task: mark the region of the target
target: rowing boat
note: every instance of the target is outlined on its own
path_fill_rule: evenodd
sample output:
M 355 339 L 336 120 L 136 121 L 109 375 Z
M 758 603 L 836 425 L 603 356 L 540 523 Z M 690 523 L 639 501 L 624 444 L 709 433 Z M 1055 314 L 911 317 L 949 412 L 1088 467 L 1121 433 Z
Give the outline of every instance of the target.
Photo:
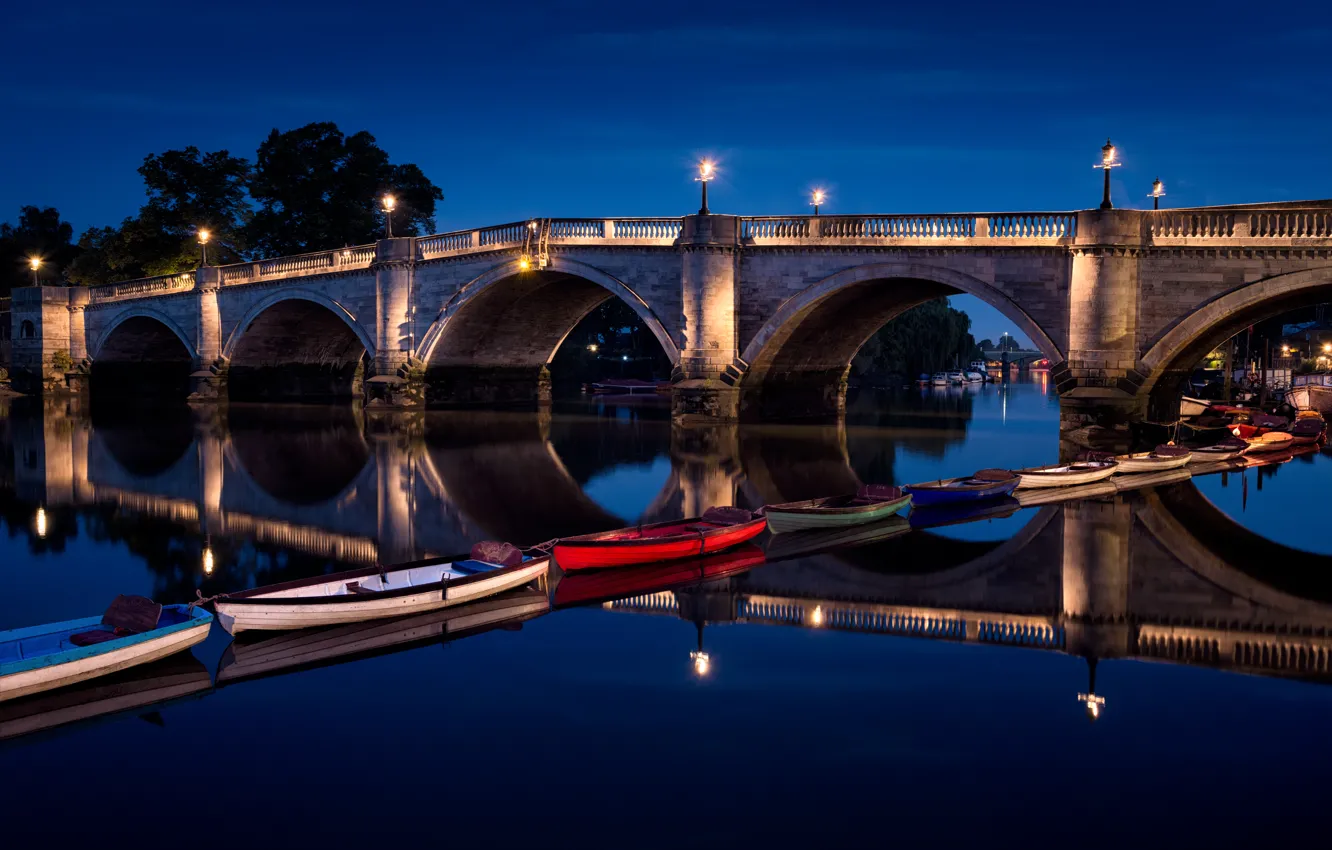
M 1249 445 L 1248 454 L 1286 451 L 1294 444 L 1294 438 L 1290 433 L 1274 431 L 1254 436 L 1248 440 Z
M 1209 401 L 1192 397 L 1182 396 L 1180 403 L 1180 417 L 1199 416 L 1212 404 Z
M 1290 427 L 1288 431 L 1296 445 L 1310 445 L 1316 443 L 1325 436 L 1326 425 L 1321 416 L 1317 418 L 1305 418 L 1297 419 Z
M 555 561 L 563 571 L 627 566 L 713 554 L 752 540 L 764 530 L 767 520 L 744 509 L 731 507 L 713 507 L 699 517 L 651 524 L 561 539 L 554 546 Z
M 218 686 L 244 680 L 327 666 L 352 660 L 375 657 L 414 647 L 447 642 L 499 628 L 515 628 L 550 611 L 550 602 L 545 589 L 522 589 L 492 596 L 482 600 L 404 617 L 267 635 L 249 634 L 239 637 L 228 646 L 220 661 L 217 676 Z
M 1115 474 L 1133 474 L 1154 472 L 1181 468 L 1190 461 L 1191 453 L 1189 449 L 1180 446 L 1162 445 L 1151 451 L 1115 457 L 1114 460 L 1119 464 Z
M 426 612 L 482 599 L 524 585 L 546 574 L 550 556 L 526 557 L 509 544 L 482 543 L 474 547 L 470 558 L 435 558 L 389 567 L 372 567 L 260 587 L 219 598 L 215 604 L 220 623 L 233 635 L 249 629 L 282 630 L 334 625 Z
M 702 582 L 740 574 L 765 563 L 765 552 L 755 544 L 749 543 L 724 552 L 698 559 L 687 559 L 615 570 L 573 573 L 559 578 L 553 594 L 553 603 L 556 608 L 564 608 L 632 597 L 648 595 Z
M 1242 456 L 1249 448 L 1248 441 L 1235 437 L 1231 437 L 1208 446 L 1192 448 L 1190 463 L 1231 460 Z
M 769 530 L 775 534 L 805 530 L 861 525 L 875 522 L 898 513 L 912 503 L 912 496 L 896 487 L 886 486 L 864 486 L 855 494 L 823 498 L 766 506 L 762 512 L 766 515 Z
M 996 469 L 983 469 L 970 476 L 908 485 L 904 489 L 912 496 L 913 512 L 918 509 L 987 501 L 1009 496 L 1019 485 L 1019 476 L 1011 471 Z
M 186 650 L 205 639 L 213 620 L 213 616 L 201 608 L 182 605 L 163 606 L 143 597 L 119 595 L 102 617 L 85 618 L 9 631 L 0 632 L 0 702 L 86 681 L 160 659 Z
M 1105 461 L 1086 461 L 1015 470 L 1020 479 L 1018 488 L 1057 487 L 1073 486 L 1092 483 L 1106 479 L 1116 472 L 1118 465 L 1113 459 Z

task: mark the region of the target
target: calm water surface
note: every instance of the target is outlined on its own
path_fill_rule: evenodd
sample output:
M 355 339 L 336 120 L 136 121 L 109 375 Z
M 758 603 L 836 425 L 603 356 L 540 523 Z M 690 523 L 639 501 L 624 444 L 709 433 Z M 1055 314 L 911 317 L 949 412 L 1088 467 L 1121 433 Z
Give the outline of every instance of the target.
M 1252 846 L 1255 840 L 1310 835 L 1331 750 L 1332 544 L 1327 533 L 1330 454 L 1324 450 L 1283 464 L 1104 499 L 1025 509 L 983 521 L 906 531 L 854 547 L 787 535 L 697 566 L 696 581 L 651 570 L 623 574 L 616 589 L 584 576 L 423 620 L 327 635 L 312 654 L 282 653 L 271 636 L 232 642 L 219 628 L 192 653 L 113 681 L 119 696 L 162 696 L 124 712 L 108 690 L 85 690 L 25 722 L 50 728 L 0 741 L 2 846 L 138 846 L 186 840 L 204 846 L 388 846 L 409 843 L 607 847 L 810 846 L 852 840 L 957 846 L 978 841 L 1093 846 Z M 462 551 L 481 538 L 532 544 L 553 537 L 693 514 L 713 504 L 757 505 L 846 491 L 863 482 L 902 483 L 1057 459 L 1059 410 L 1037 375 L 1011 385 L 856 397 L 844 425 L 672 429 L 661 405 L 565 402 L 551 413 L 443 412 L 414 417 L 306 407 L 152 411 L 136 416 L 15 402 L 0 408 L 0 630 L 100 613 L 118 592 L 172 602 L 356 566 Z M 11 703 L 0 705 L 0 737 L 19 730 Z M 1082 694 L 1105 699 L 1093 723 Z

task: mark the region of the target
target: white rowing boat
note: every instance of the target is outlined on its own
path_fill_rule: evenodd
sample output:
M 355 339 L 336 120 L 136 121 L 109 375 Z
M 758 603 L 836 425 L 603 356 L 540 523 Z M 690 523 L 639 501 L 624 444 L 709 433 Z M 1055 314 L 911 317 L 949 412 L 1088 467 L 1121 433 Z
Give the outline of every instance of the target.
M 1019 477 L 1018 489 L 1074 486 L 1092 483 L 1106 479 L 1116 472 L 1118 465 L 1115 461 L 1086 461 L 1075 463 L 1015 470 Z
M 285 630 L 342 624 L 422 613 L 481 599 L 525 585 L 546 574 L 551 556 L 524 558 L 517 550 L 507 544 L 503 555 L 485 555 L 483 548 L 494 544 L 480 544 L 473 549 L 473 558 L 435 558 L 388 568 L 375 567 L 310 578 L 253 589 L 219 598 L 215 604 L 219 621 L 231 635 L 250 629 Z
M 1182 468 L 1191 461 L 1191 452 L 1181 447 L 1165 446 L 1149 452 L 1145 452 L 1115 457 L 1114 460 L 1119 464 L 1115 474 L 1132 474 L 1147 473 Z
M 86 681 L 160 659 L 186 650 L 205 639 L 212 624 L 213 616 L 201 608 L 179 605 L 162 606 L 142 597 L 120 595 L 102 617 L 86 618 L 4 632 L 0 632 L 0 702 Z

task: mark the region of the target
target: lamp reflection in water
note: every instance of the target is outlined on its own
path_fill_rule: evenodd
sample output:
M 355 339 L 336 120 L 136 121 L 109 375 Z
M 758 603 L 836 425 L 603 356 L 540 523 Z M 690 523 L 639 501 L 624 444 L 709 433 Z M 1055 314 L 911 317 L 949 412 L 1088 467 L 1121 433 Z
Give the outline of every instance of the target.
M 824 622 L 824 614 L 820 605 L 816 605 L 815 609 L 811 613 L 809 620 L 810 624 L 815 627 L 821 627 Z
M 39 507 L 36 512 L 35 519 L 35 532 L 39 538 L 45 538 L 48 529 L 46 512 L 43 507 Z
M 1097 659 L 1093 657 L 1088 659 L 1089 673 L 1089 684 L 1088 691 L 1077 695 L 1077 700 L 1085 705 L 1088 719 L 1093 722 L 1097 720 L 1103 711 L 1106 703 L 1105 698 L 1096 694 L 1096 683 Z
M 695 674 L 701 677 L 706 677 L 710 670 L 710 657 L 708 653 L 699 649 L 698 651 L 691 651 L 690 655 L 693 665 Z
M 204 575 L 210 575 L 213 573 L 215 564 L 214 554 L 210 547 L 205 546 L 202 557 L 202 564 Z

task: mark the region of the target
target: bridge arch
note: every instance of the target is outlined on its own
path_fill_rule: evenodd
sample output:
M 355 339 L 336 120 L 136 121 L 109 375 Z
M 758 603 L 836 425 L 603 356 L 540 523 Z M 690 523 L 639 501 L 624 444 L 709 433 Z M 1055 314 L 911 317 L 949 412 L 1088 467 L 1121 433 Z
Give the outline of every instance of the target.
M 233 400 L 346 400 L 357 396 L 364 373 L 363 361 L 375 355 L 374 338 L 341 303 L 318 292 L 305 289 L 290 289 L 273 293 L 252 305 L 234 328 L 222 347 L 222 356 L 229 361 L 229 394 Z
M 917 262 L 883 262 L 850 267 L 821 280 L 786 300 L 745 346 L 740 358 L 748 366 L 739 386 L 745 391 L 741 411 L 748 416 L 763 416 L 767 410 L 816 414 L 838 413 L 844 403 L 843 384 L 854 356 L 869 338 L 891 319 L 935 297 L 966 293 L 982 299 L 1014 322 L 1052 362 L 1063 362 L 1064 354 L 1047 332 L 1011 297 L 987 282 L 953 269 Z
M 524 270 L 519 259 L 508 260 L 463 285 L 442 309 L 422 339 L 417 356 L 427 364 L 431 400 L 466 401 L 514 401 L 534 399 L 541 373 L 579 322 L 607 299 L 615 296 L 631 308 L 655 338 L 672 365 L 679 363 L 679 349 L 661 320 L 642 297 L 622 281 L 593 266 L 555 255 L 544 270 Z
M 1149 399 L 1156 415 L 1169 417 L 1171 407 L 1177 410 L 1177 383 L 1213 348 L 1255 322 L 1274 317 L 1290 310 L 1332 299 L 1332 265 L 1272 276 L 1237 286 L 1206 301 L 1167 326 L 1143 344 L 1140 370 L 1147 376 L 1139 392 L 1141 398 Z
M 189 336 L 174 319 L 162 312 L 146 307 L 135 307 L 117 314 L 97 336 L 90 347 L 92 392 L 96 397 L 151 396 L 165 399 L 185 397 L 189 391 L 189 376 L 198 363 L 198 353 Z

